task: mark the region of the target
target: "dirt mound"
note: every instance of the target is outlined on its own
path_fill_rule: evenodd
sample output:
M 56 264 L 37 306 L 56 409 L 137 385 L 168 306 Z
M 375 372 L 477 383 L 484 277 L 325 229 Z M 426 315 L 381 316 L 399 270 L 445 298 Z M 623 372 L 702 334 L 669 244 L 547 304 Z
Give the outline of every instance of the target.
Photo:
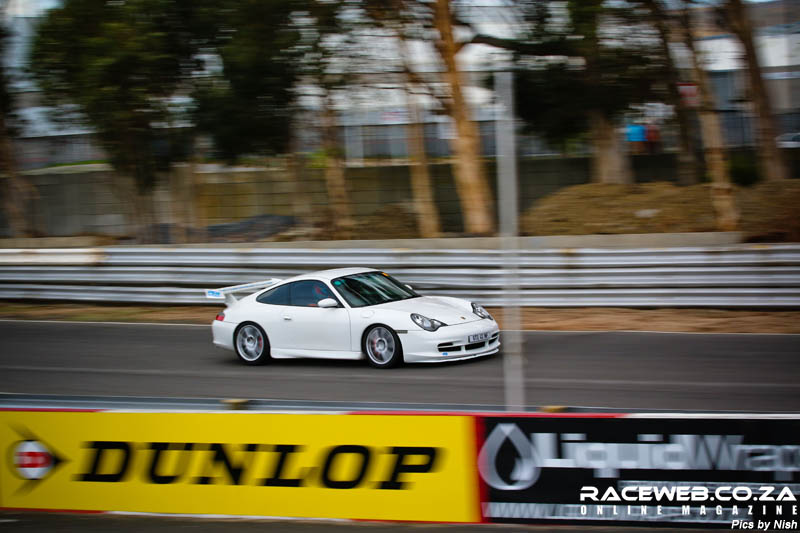
M 522 308 L 522 328 L 526 330 L 579 330 L 583 331 L 622 330 L 678 331 L 697 332 L 800 333 L 800 312 L 794 311 L 687 309 L 631 309 L 609 308 Z M 0 318 L 32 320 L 53 320 L 180 323 L 209 324 L 222 306 L 152 306 L 46 303 L 0 302 Z M 504 317 L 502 308 L 493 308 L 489 310 L 502 325 Z
M 393 239 L 416 238 L 420 237 L 417 225 L 416 216 L 408 203 L 403 203 L 388 204 L 374 211 L 368 215 L 358 215 L 353 217 L 354 223 L 352 231 L 352 239 Z M 317 220 L 309 232 L 297 237 L 301 239 L 316 240 L 335 240 L 343 238 L 336 231 L 334 213 L 329 209 L 318 213 Z M 293 240 L 294 235 L 287 233 L 289 238 L 281 238 L 277 240 Z
M 712 231 L 716 230 L 709 183 L 683 187 L 665 182 L 626 185 L 604 184 L 586 184 L 565 188 L 538 201 L 524 213 L 521 222 L 521 232 L 525 235 L 559 235 L 696 232 Z M 740 228 L 748 241 L 800 241 L 800 180 L 788 180 L 783 182 L 765 183 L 753 187 L 736 189 L 737 204 L 741 212 Z
M 739 190 L 739 207 L 741 214 L 741 222 L 742 230 L 746 235 L 746 239 L 751 242 L 800 242 L 800 180 L 796 179 L 777 182 L 764 183 L 752 188 Z
M 375 239 L 390 239 L 419 238 L 416 216 L 411 207 L 404 203 L 395 203 L 380 208 L 369 215 L 356 218 L 356 235 L 371 235 Z

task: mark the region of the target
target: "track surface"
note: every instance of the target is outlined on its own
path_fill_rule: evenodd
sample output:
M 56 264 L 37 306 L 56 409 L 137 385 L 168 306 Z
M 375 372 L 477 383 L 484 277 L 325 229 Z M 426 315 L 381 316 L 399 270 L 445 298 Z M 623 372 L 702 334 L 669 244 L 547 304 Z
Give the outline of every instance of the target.
M 524 531 L 535 533 L 618 533 L 621 528 L 609 527 L 565 526 L 538 526 L 464 525 L 398 524 L 365 522 L 297 521 L 245 520 L 231 519 L 214 521 L 172 517 L 96 515 L 73 515 L 0 511 L 0 530 L 13 532 L 105 533 L 111 531 L 118 533 L 171 533 L 184 531 L 210 533 L 258 533 L 269 532 L 292 533 L 346 533 L 354 531 L 361 533 L 401 533 L 409 531 L 416 533 L 509 533 Z M 691 533 L 704 530 L 696 529 L 658 528 L 661 533 Z M 635 533 L 652 532 L 652 529 L 625 527 L 624 533 Z
M 210 328 L 172 325 L 102 324 L 2 321 L 0 327 L 0 392 L 43 394 L 189 397 L 217 397 L 501 405 L 504 400 L 502 356 L 438 365 L 411 365 L 391 370 L 375 370 L 359 362 L 308 360 L 282 360 L 263 367 L 245 367 L 237 362 L 233 353 L 214 348 L 210 341 Z M 800 335 L 686 334 L 626 332 L 525 332 L 524 339 L 526 398 L 527 405 L 571 405 L 625 408 L 762 411 L 800 411 Z

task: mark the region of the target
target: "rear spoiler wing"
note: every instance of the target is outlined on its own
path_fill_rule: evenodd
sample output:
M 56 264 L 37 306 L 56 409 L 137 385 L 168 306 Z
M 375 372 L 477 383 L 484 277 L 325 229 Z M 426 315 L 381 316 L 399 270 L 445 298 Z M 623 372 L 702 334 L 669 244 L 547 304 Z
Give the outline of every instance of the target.
M 279 283 L 282 279 L 272 278 L 271 279 L 250 283 L 214 289 L 205 289 L 205 298 L 222 300 L 224 299 L 227 306 L 233 305 L 237 300 L 233 293 L 247 292 L 251 293 L 263 288 Z

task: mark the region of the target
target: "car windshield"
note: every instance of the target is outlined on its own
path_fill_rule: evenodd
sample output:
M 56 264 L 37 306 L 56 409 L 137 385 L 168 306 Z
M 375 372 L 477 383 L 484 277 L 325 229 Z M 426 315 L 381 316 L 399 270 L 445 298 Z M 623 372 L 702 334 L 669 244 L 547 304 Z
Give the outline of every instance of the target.
M 418 297 L 420 296 L 407 286 L 397 281 L 386 273 L 375 271 L 371 271 L 334 279 L 332 284 L 350 306 L 354 308 L 375 305 Z

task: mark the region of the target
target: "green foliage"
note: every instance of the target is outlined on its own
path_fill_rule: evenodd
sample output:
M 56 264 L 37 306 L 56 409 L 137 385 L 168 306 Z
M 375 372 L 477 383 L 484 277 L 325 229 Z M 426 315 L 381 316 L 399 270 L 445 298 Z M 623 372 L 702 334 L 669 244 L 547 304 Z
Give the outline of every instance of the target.
M 8 88 L 9 81 L 6 73 L 5 64 L 0 61 L 0 113 L 6 115 L 12 110 L 11 97 Z M 5 57 L 5 52 L 7 44 L 8 32 L 6 28 L 0 23 L 0 57 Z
M 296 1 L 272 0 L 228 0 L 227 8 L 220 13 L 220 30 L 217 50 L 223 64 L 223 73 L 198 81 L 195 96 L 197 104 L 194 118 L 198 128 L 211 134 L 220 156 L 231 162 L 242 154 L 267 154 L 284 152 L 287 148 L 294 95 L 293 90 L 300 68 L 298 64 L 300 32 L 292 17 L 302 5 Z
M 527 133 L 542 133 L 552 144 L 561 144 L 570 138 L 581 134 L 588 129 L 586 110 L 583 105 L 578 104 L 585 96 L 585 86 L 580 77 L 567 69 L 564 64 L 549 66 L 542 70 L 517 70 L 514 75 L 515 101 L 516 115 L 523 119 L 523 130 Z
M 191 15 L 201 11 L 206 3 L 187 0 L 127 0 L 123 2 L 109 2 L 102 0 L 65 0 L 62 6 L 48 12 L 38 29 L 31 52 L 31 71 L 49 103 L 56 106 L 69 106 L 75 109 L 94 130 L 98 140 L 109 154 L 112 165 L 121 173 L 134 177 L 139 191 L 145 191 L 153 185 L 157 170 L 166 166 L 179 155 L 172 147 L 176 143 L 171 127 L 174 118 L 168 104 L 196 63 L 193 58 L 199 39 L 192 38 L 198 18 Z
M 738 150 L 729 153 L 729 157 L 727 162 L 728 170 L 732 182 L 741 186 L 750 186 L 759 181 L 759 174 L 756 153 L 751 150 Z
M 15 113 L 13 102 L 13 96 L 9 88 L 12 80 L 3 61 L 0 61 L 0 116 L 2 119 L 0 123 L 5 128 L 0 132 L 0 136 L 12 136 L 17 134 L 22 125 L 22 120 L 20 116 Z M 8 29 L 0 22 L 0 57 L 5 57 L 5 52 L 8 45 L 9 33 Z M 12 163 L 10 161 L 5 161 L 6 166 Z
M 337 3 L 308 0 L 65 0 L 62 6 L 49 12 L 38 29 L 31 55 L 31 71 L 51 105 L 75 111 L 95 130 L 98 141 L 108 151 L 112 165 L 121 173 L 134 176 L 141 192 L 153 185 L 157 171 L 187 156 L 195 129 L 211 135 L 219 155 L 230 162 L 245 154 L 271 154 L 287 150 L 296 84 L 309 48 L 301 41 L 314 42 L 314 33 L 297 21 L 308 20 L 329 23 Z M 196 128 L 174 128 L 175 122 L 192 123 Z M 173 106 L 176 95 L 191 105 Z
M 198 128 L 212 136 L 218 156 L 231 162 L 246 154 L 270 155 L 291 150 L 292 122 L 297 110 L 298 86 L 301 80 L 322 90 L 314 96 L 325 98 L 334 90 L 345 85 L 346 72 L 331 68 L 331 62 L 346 62 L 348 53 L 353 49 L 347 40 L 348 24 L 342 14 L 344 2 L 337 0 L 226 0 L 228 8 L 221 13 L 219 38 L 216 49 L 223 65 L 222 73 L 199 81 L 194 96 L 197 104 L 193 118 Z M 337 38 L 335 46 L 327 42 L 331 37 Z
M 631 105 L 660 98 L 659 83 L 663 78 L 663 65 L 658 48 L 654 42 L 642 39 L 642 32 L 646 30 L 644 15 L 629 7 L 613 8 L 598 0 L 575 0 L 567 3 L 569 22 L 558 30 L 548 32 L 546 21 L 529 27 L 530 39 L 537 39 L 538 47 L 549 51 L 549 56 L 563 56 L 559 61 L 539 57 L 534 61 L 523 53 L 517 53 L 517 69 L 515 73 L 515 98 L 518 116 L 523 119 L 525 130 L 542 134 L 552 143 L 559 144 L 588 130 L 588 113 L 598 111 L 612 119 L 624 113 Z M 535 18 L 538 9 L 547 2 L 520 3 L 521 9 L 533 11 L 525 18 Z

